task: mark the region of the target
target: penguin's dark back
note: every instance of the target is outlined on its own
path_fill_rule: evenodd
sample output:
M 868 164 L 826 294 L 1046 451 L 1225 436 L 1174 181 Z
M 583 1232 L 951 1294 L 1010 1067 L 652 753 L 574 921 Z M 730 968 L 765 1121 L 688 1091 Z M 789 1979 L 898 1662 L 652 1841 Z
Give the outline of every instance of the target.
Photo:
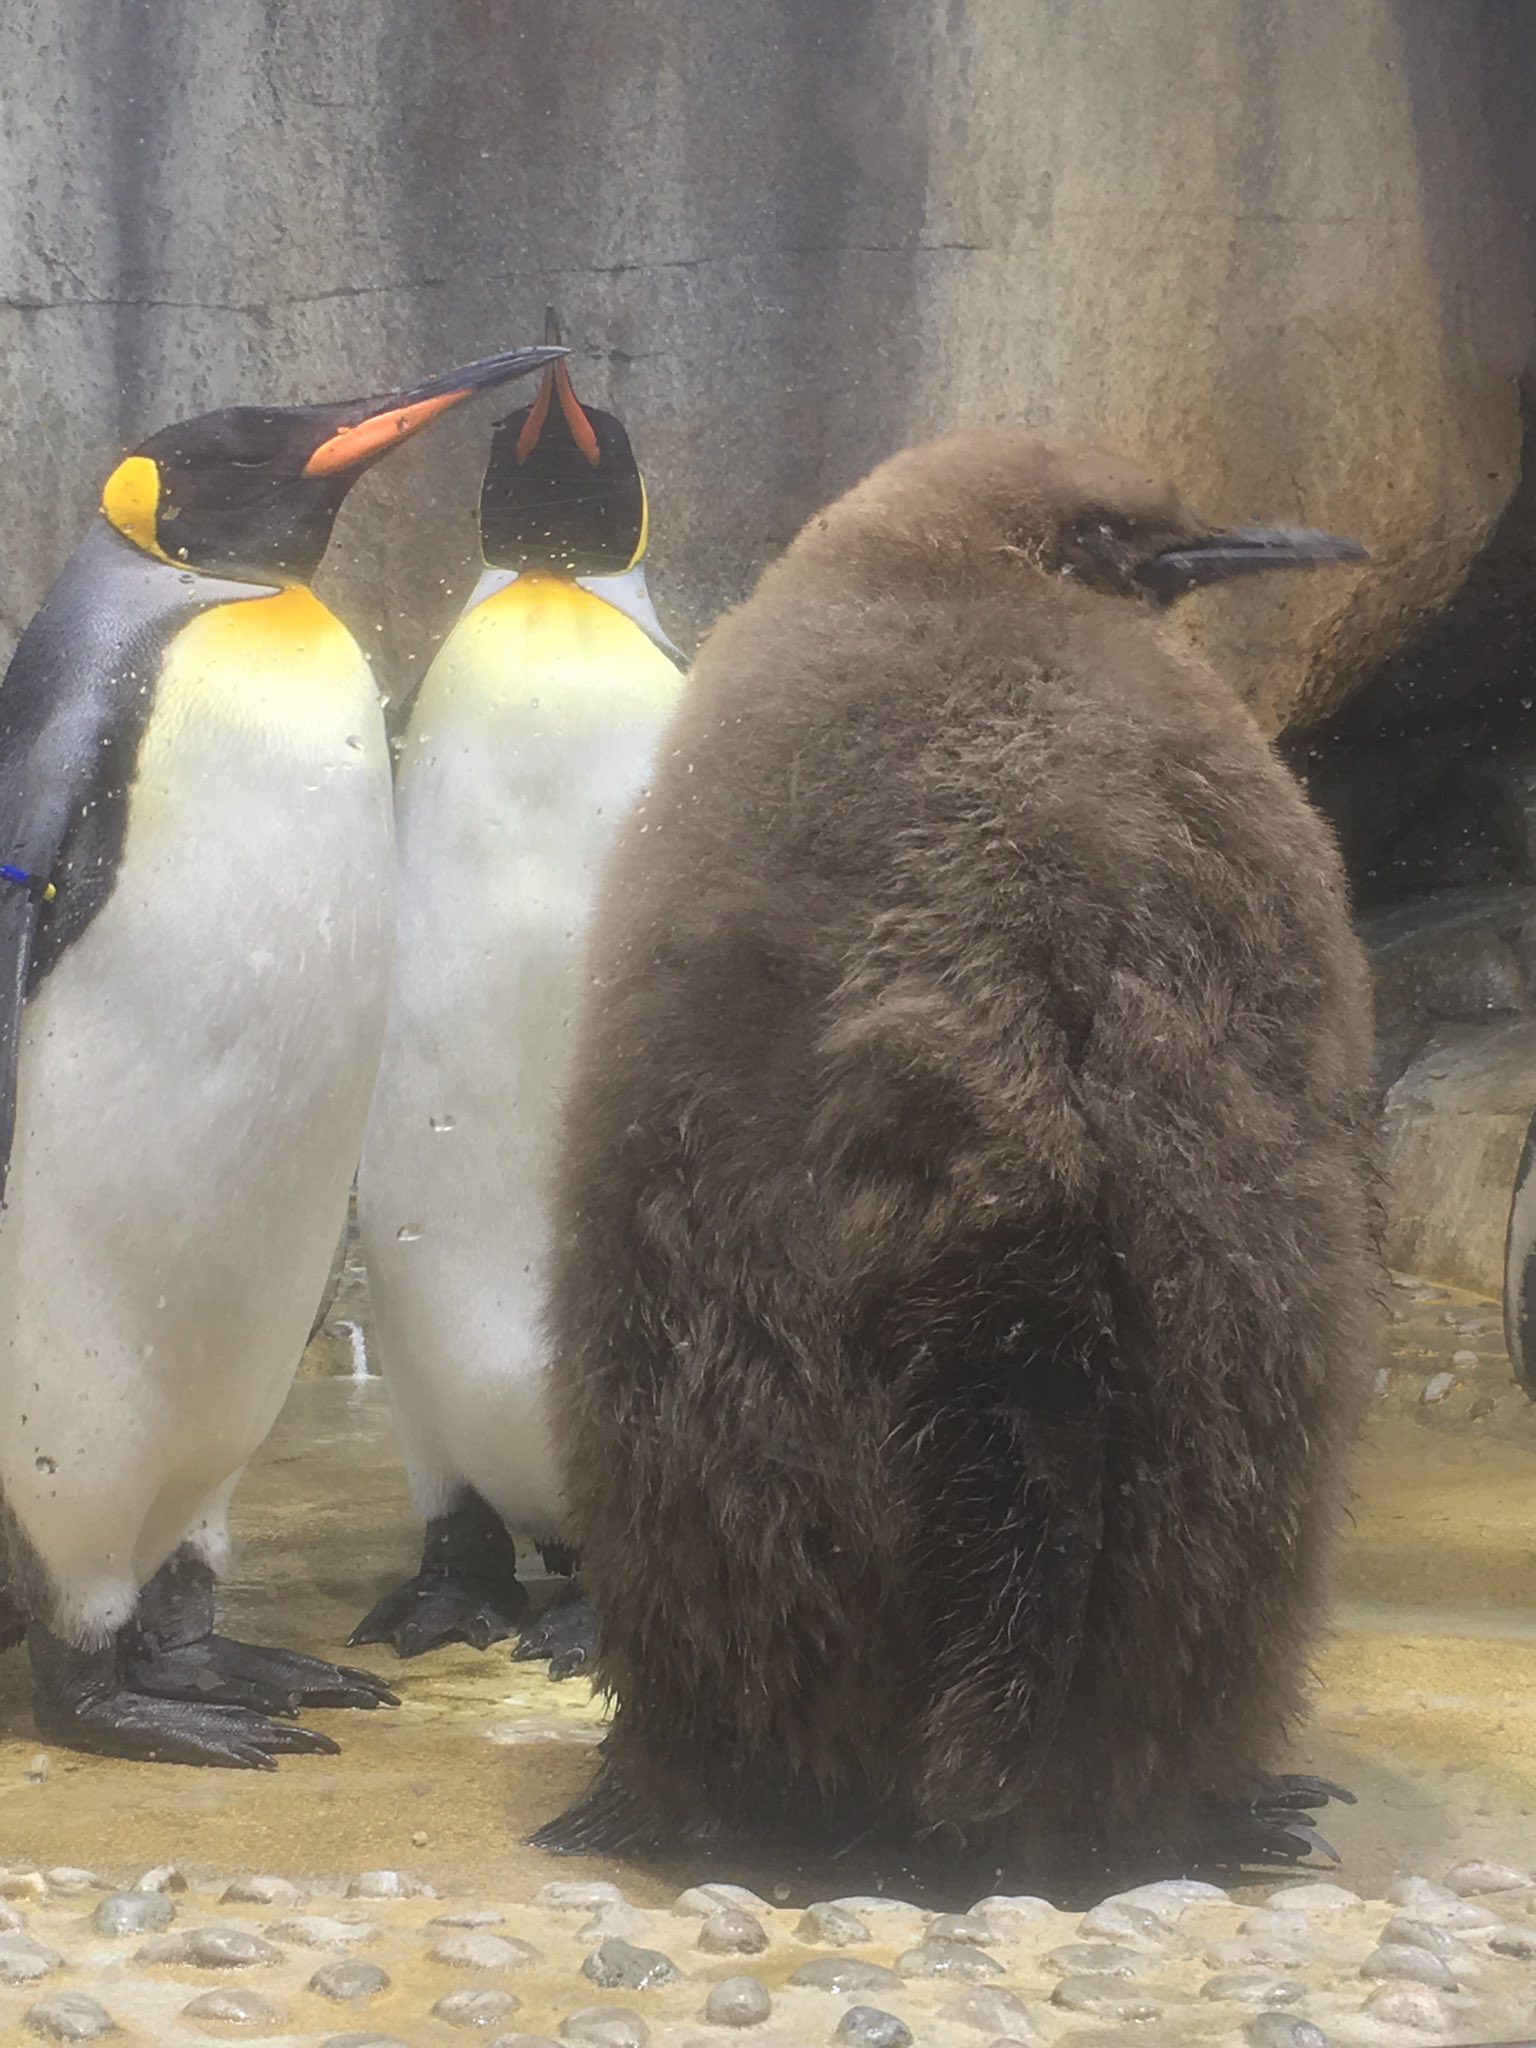
M 646 798 L 612 851 L 574 1056 L 549 1308 L 559 1420 L 586 1578 L 603 1622 L 601 1673 L 620 1696 L 611 1764 L 660 1811 L 748 1815 L 764 1757 L 787 1779 L 971 1829 L 1027 1812 L 1034 1836 L 1108 1841 L 1125 1815 L 1176 1825 L 1198 1788 L 1232 1793 L 1299 1698 L 1299 1645 L 1313 1619 L 1367 1364 L 1360 1329 L 1369 1291 L 1369 1003 L 1332 842 L 1241 706 L 1152 613 L 1073 590 L 1023 563 L 1015 580 L 902 579 L 836 542 L 802 541 L 704 645 Z

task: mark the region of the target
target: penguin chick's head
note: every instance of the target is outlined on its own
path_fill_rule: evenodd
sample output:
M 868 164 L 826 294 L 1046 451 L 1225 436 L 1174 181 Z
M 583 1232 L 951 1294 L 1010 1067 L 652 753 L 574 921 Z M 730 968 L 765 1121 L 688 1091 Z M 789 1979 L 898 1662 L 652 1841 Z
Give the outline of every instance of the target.
M 145 552 L 192 569 L 283 583 L 306 583 L 319 567 L 338 511 L 350 487 L 373 463 L 473 393 L 540 369 L 559 351 L 532 347 L 485 359 L 403 391 L 332 403 L 286 407 L 234 407 L 174 424 L 156 433 L 117 466 L 102 491 L 102 513 L 119 532 Z
M 481 549 L 488 565 L 520 571 L 539 570 L 572 577 L 620 574 L 635 567 L 644 555 L 648 534 L 648 510 L 645 490 L 626 430 L 613 414 L 583 405 L 576 396 L 565 359 L 548 364 L 536 400 L 504 417 L 496 426 L 480 496 Z M 561 330 L 553 307 L 546 312 L 546 342 L 558 345 Z
M 911 449 L 884 464 L 804 532 L 798 546 L 856 547 L 872 567 L 881 560 L 902 576 L 942 569 L 968 584 L 1016 574 L 1020 566 L 1088 590 L 1164 607 L 1203 585 L 1254 572 L 1366 561 L 1369 554 L 1357 541 L 1299 528 L 1217 528 L 1194 512 L 1171 485 L 1154 479 L 1130 461 L 1105 452 L 1061 444 L 1019 430 L 991 429 L 955 434 Z

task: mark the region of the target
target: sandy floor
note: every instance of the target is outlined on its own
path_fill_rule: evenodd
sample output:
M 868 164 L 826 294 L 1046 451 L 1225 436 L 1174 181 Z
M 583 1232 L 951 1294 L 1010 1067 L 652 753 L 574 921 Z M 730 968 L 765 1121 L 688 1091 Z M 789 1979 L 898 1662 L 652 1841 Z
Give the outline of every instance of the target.
M 1344 1859 L 1343 1882 L 1372 1894 L 1411 1869 L 1437 1875 L 1460 1857 L 1484 1853 L 1530 1867 L 1536 1856 L 1536 1414 L 1510 1382 L 1491 1308 L 1461 1295 L 1393 1288 L 1383 1382 L 1360 1459 L 1356 1519 L 1342 1573 L 1334 1628 L 1318 1654 L 1318 1708 L 1291 1761 L 1349 1783 L 1361 1803 L 1328 1823 Z M 398 1712 L 311 1715 L 344 1743 L 339 1758 L 291 1760 L 270 1776 L 120 1764 L 41 1751 L 29 1725 L 24 1658 L 0 1662 L 0 1864 L 83 1864 L 118 1882 L 167 1859 L 203 1878 L 255 1869 L 334 1881 L 370 1867 L 404 1868 L 452 1892 L 523 1898 L 549 1877 L 618 1875 L 633 1901 L 658 1902 L 675 1892 L 679 1874 L 547 1860 L 522 1846 L 522 1837 L 584 1784 L 602 1720 L 583 1683 L 557 1685 L 496 1651 L 446 1651 L 402 1667 L 379 1651 L 351 1655 L 396 1679 L 404 1702 Z M 303 1378 L 237 1502 L 238 1573 L 224 1592 L 223 1625 L 232 1632 L 332 1655 L 377 1592 L 414 1564 L 415 1540 L 379 1382 Z M 1456 1370 L 1457 1385 L 1428 1405 L 1421 1394 L 1441 1370 Z M 1478 1364 L 1449 1367 L 1452 1352 L 1471 1349 Z

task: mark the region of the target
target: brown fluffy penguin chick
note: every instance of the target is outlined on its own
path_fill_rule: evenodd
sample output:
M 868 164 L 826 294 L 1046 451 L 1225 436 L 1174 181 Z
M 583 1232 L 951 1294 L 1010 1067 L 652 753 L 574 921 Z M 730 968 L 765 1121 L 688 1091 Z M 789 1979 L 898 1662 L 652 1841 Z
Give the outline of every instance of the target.
M 597 1786 L 534 1841 L 582 1851 L 790 1829 L 834 1843 L 870 1829 L 982 1846 L 1015 1864 L 1207 1846 L 1233 1857 L 1305 1854 L 1304 1811 L 1330 1788 L 1262 1775 L 1298 1708 L 1368 1365 L 1361 1324 L 1372 1285 L 1368 993 L 1333 843 L 1231 689 L 1159 622 L 1158 608 L 1194 585 L 1249 569 L 1363 557 L 1329 535 L 1213 530 L 1131 463 L 1002 430 L 938 440 L 892 460 L 811 523 L 702 650 L 654 774 L 607 867 L 571 1084 L 549 1316 L 567 1482 L 616 1714 Z

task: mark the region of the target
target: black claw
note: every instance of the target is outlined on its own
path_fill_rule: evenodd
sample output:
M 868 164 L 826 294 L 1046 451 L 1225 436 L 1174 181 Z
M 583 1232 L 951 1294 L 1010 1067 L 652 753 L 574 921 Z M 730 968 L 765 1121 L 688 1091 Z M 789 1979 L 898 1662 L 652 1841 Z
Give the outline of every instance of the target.
M 213 1633 L 192 1643 L 163 1649 L 142 1638 L 123 1658 L 123 1676 L 132 1690 L 157 1698 L 234 1706 L 267 1715 L 293 1716 L 306 1707 L 372 1709 L 398 1703 L 398 1697 L 375 1675 L 288 1650 L 242 1643 Z
M 483 1499 L 469 1490 L 452 1510 L 428 1522 L 420 1568 L 414 1577 L 387 1593 L 352 1631 L 348 1645 L 387 1644 L 405 1659 L 458 1640 L 480 1650 L 515 1633 L 529 1606 L 528 1595 L 516 1578 L 516 1545 L 499 1518 Z
M 549 1659 L 549 1677 L 555 1681 L 571 1677 L 587 1670 L 595 1658 L 597 1642 L 596 1616 L 590 1603 L 574 1586 L 556 1597 L 522 1632 L 517 1647 L 512 1653 L 514 1661 Z
M 93 1651 L 80 1651 L 36 1624 L 28 1634 L 33 1668 L 35 1720 L 44 1739 L 72 1749 L 139 1760 L 225 1768 L 273 1770 L 279 1754 L 337 1754 L 338 1745 L 329 1737 L 288 1722 L 278 1722 L 243 1706 L 151 1696 L 122 1682 L 116 1645 Z

